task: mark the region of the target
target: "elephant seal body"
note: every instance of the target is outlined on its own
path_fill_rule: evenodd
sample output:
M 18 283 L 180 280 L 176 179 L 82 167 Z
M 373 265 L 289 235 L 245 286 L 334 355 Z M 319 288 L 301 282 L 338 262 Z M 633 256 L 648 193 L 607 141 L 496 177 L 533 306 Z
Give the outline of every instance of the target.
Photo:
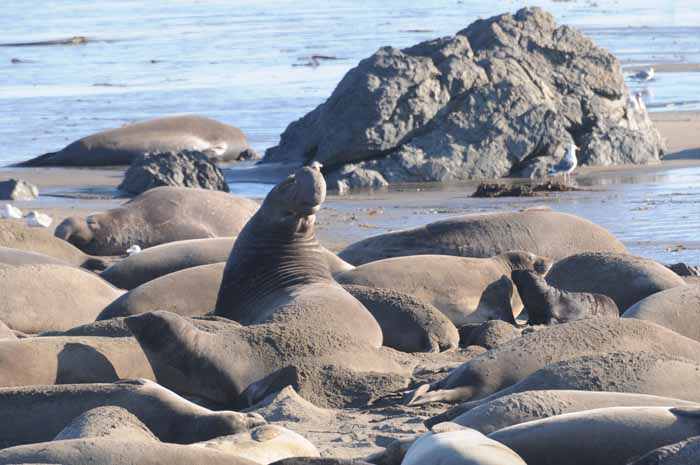
M 12 254 L 8 249 L 16 249 L 36 254 L 41 254 L 57 260 L 59 265 L 63 262 L 78 267 L 84 267 L 91 270 L 102 270 L 108 266 L 108 259 L 99 257 L 92 257 L 70 244 L 53 236 L 46 228 L 31 228 L 18 221 L 4 220 L 0 222 L 0 245 L 3 249 L 2 256 L 9 265 L 28 264 L 38 264 L 44 260 L 38 257 L 31 258 L 27 256 L 21 257 L 16 254 Z M 49 258 L 45 263 L 51 263 Z
M 242 152 L 250 150 L 246 137 L 239 129 L 205 117 L 193 115 L 160 118 L 126 125 L 120 128 L 103 131 L 86 137 L 70 144 L 58 152 L 48 153 L 15 165 L 23 167 L 50 166 L 94 166 L 129 165 L 136 157 L 147 153 L 178 152 L 186 150 L 193 150 L 203 152 L 215 160 L 228 161 L 238 160 Z
M 137 245 L 143 249 L 165 243 L 190 239 L 235 236 L 257 209 L 258 205 L 253 201 L 223 192 L 177 187 L 158 187 L 147 191 L 119 207 L 106 212 L 90 215 L 86 219 L 68 218 L 58 225 L 55 232 L 56 236 L 69 242 L 84 251 L 96 255 L 123 255 L 130 246 Z
M 550 364 L 587 355 L 602 354 L 615 351 L 646 351 L 680 357 L 700 362 L 700 343 L 655 324 L 633 319 L 596 318 L 575 321 L 564 325 L 555 325 L 524 335 L 487 352 L 477 356 L 450 372 L 446 378 L 431 385 L 424 385 L 413 393 L 411 403 L 424 403 L 434 401 L 463 401 L 480 399 L 506 388 L 524 379 L 536 371 Z
M 143 284 L 122 295 L 105 307 L 95 318 L 99 321 L 112 318 L 136 315 L 155 310 L 165 310 L 183 316 L 200 316 L 211 312 L 215 308 L 217 296 L 225 266 L 224 262 L 188 268 L 158 278 Z
M 205 442 L 193 444 L 193 447 L 201 447 L 210 450 L 216 450 L 251 460 L 256 463 L 265 464 L 292 457 L 319 457 L 320 453 L 316 447 L 302 436 L 290 430 L 277 425 L 263 425 L 247 432 L 215 438 Z
M 99 407 L 83 412 L 66 425 L 53 440 L 57 441 L 86 438 L 107 438 L 112 437 L 116 439 L 141 442 L 146 441 L 158 442 L 157 437 L 135 416 L 123 408 L 110 405 Z
M 173 273 L 184 269 L 226 261 L 233 246 L 236 237 L 219 237 L 208 239 L 196 239 L 171 242 L 152 247 L 118 261 L 102 272 L 100 276 L 107 281 L 120 288 L 130 290 L 165 275 Z
M 93 321 L 103 308 L 121 295 L 122 291 L 117 290 L 94 274 L 71 266 L 51 265 L 27 265 L 6 269 L 0 269 L 0 320 L 4 321 L 10 328 L 26 333 L 38 333 L 43 331 L 64 330 Z
M 9 448 L 0 451 L 0 465 L 39 463 L 47 464 L 80 465 L 128 464 L 151 465 L 158 465 L 166 463 L 170 465 L 189 465 L 193 464 L 212 465 L 260 465 L 255 462 L 226 453 L 191 446 L 147 441 L 133 441 L 110 438 L 86 438 L 79 439 L 32 444 Z
M 351 285 L 344 285 L 343 288 L 364 305 L 376 319 L 381 328 L 383 335 L 383 345 L 405 352 L 437 352 L 457 349 L 459 345 L 459 332 L 453 323 L 436 308 L 429 304 L 423 302 L 411 295 L 388 289 Z
M 626 318 L 636 318 L 652 322 L 668 328 L 694 340 L 700 341 L 700 285 L 676 287 L 654 294 L 638 302 L 628 309 L 622 316 Z
M 637 302 L 655 293 L 686 284 L 684 280 L 673 272 L 655 261 L 627 254 L 605 253 L 583 253 L 568 257 L 556 263 L 547 276 L 547 282 L 552 286 L 558 289 L 571 292 L 581 292 L 603 294 L 613 299 L 622 313 Z
M 512 273 L 511 278 L 516 286 L 528 315 L 528 323 L 532 325 L 547 324 L 559 324 L 591 317 L 610 317 L 615 318 L 619 317 L 619 310 L 613 299 L 601 294 L 578 293 L 562 291 L 547 284 L 546 280 L 540 275 L 534 272 L 525 270 L 519 270 Z
M 370 465 L 370 463 L 364 461 L 347 459 L 329 458 L 317 458 L 296 457 L 285 459 L 269 464 L 272 465 Z
M 113 384 L 73 384 L 49 386 L 37 386 L 0 389 L 0 411 L 4 417 L 13 418 L 14 422 L 0 425 L 0 449 L 25 444 L 50 441 L 72 420 L 88 410 L 106 406 L 120 407 L 134 415 L 163 442 L 186 444 L 209 440 L 223 435 L 239 433 L 264 423 L 259 415 L 225 411 L 212 411 L 193 403 L 152 381 L 139 379 L 118 382 Z M 51 415 L 46 415 L 45 411 L 51 411 Z
M 422 465 L 429 464 L 452 465 L 528 465 L 515 452 L 504 445 L 485 436 L 480 432 L 449 423 L 445 423 L 435 427 L 432 431 L 427 433 L 420 437 L 411 445 L 403 459 L 400 465 Z
M 336 277 L 339 283 L 391 289 L 413 295 L 419 299 L 436 307 L 441 311 L 457 326 L 497 319 L 513 322 L 522 309 L 522 304 L 508 276 L 515 270 L 533 270 L 545 274 L 551 266 L 551 260 L 526 252 L 506 252 L 493 258 L 469 258 L 440 255 L 420 255 L 394 258 L 367 263 Z
M 686 439 L 700 434 L 700 408 L 636 407 L 612 407 L 557 416 L 513 426 L 492 433 L 488 437 L 509 447 L 519 454 L 528 464 L 584 465 L 621 465 L 643 455 L 650 450 Z
M 31 265 L 41 265 L 46 264 L 70 266 L 72 265 L 67 262 L 44 254 L 13 248 L 0 246 L 0 264 L 16 267 L 16 266 Z
M 661 447 L 646 454 L 638 460 L 628 465 L 695 465 L 700 454 L 700 436 L 696 436 L 679 442 Z
M 180 372 L 186 372 L 197 386 L 199 396 L 224 405 L 249 406 L 290 384 L 306 399 L 321 407 L 332 406 L 365 405 L 371 397 L 404 387 L 415 362 L 402 359 L 399 352 L 380 349 L 383 337 L 380 326 L 364 306 L 332 279 L 326 254 L 314 237 L 314 218 L 325 195 L 325 183 L 318 166 L 303 167 L 277 186 L 269 193 L 260 209 L 239 234 L 226 266 L 217 298 L 215 315 L 239 322 L 242 326 L 214 334 L 201 331 L 181 317 L 167 312 L 152 312 L 126 318 L 128 327 L 149 354 Z
M 649 407 L 658 406 L 671 407 L 698 407 L 695 403 L 683 400 L 651 395 L 617 392 L 605 392 L 566 390 L 541 390 L 539 391 L 526 391 L 501 397 L 468 410 L 460 405 L 426 421 L 425 425 L 430 427 L 443 421 L 450 421 L 486 434 L 511 426 L 563 414 L 603 408 L 636 406 Z
M 523 250 L 558 261 L 569 255 L 587 251 L 624 253 L 626 249 L 623 244 L 604 228 L 576 216 L 544 210 L 533 210 L 520 212 L 494 213 L 456 217 L 438 221 L 416 228 L 374 236 L 350 245 L 339 254 L 341 258 L 354 265 L 359 265 L 378 260 L 400 256 L 433 254 L 483 258 L 491 257 L 512 250 Z

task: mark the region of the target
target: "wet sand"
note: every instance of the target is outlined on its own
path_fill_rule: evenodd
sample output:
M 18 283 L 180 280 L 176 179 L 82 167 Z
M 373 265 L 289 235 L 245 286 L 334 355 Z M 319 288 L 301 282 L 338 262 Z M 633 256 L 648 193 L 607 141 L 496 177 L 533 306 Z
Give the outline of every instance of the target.
M 338 250 L 350 243 L 371 235 L 418 225 L 454 215 L 504 210 L 516 210 L 543 204 L 556 210 L 579 214 L 607 227 L 620 237 L 633 252 L 669 262 L 686 260 L 700 262 L 700 240 L 694 233 L 697 214 L 690 211 L 700 198 L 700 142 L 700 112 L 660 112 L 651 115 L 667 141 L 668 149 L 665 159 L 661 164 L 638 166 L 586 167 L 577 170 L 576 182 L 587 190 L 582 192 L 558 193 L 540 198 L 473 199 L 469 197 L 479 182 L 439 185 L 424 184 L 392 186 L 388 191 L 362 192 L 341 196 L 331 194 L 317 218 L 319 239 L 331 249 Z M 123 176 L 124 168 L 104 169 L 5 168 L 0 171 L 0 180 L 16 176 L 40 186 L 41 196 L 32 202 L 14 202 L 23 210 L 36 209 L 54 216 L 54 226 L 67 216 L 83 216 L 120 205 L 125 201 L 116 188 Z M 664 239 L 655 228 L 662 230 L 675 224 L 674 229 L 690 228 L 686 233 Z M 660 191 L 658 186 L 663 186 L 667 191 Z

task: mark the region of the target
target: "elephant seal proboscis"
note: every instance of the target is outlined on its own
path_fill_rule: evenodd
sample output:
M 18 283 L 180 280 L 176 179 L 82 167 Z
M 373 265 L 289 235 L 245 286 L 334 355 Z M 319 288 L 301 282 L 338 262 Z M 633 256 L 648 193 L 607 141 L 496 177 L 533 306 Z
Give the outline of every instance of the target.
M 527 465 L 519 455 L 508 447 L 487 437 L 475 430 L 451 423 L 443 423 L 436 426 L 429 432 L 420 437 L 411 445 L 400 465 L 423 465 L 439 463 L 441 465 Z
M 325 183 L 318 166 L 303 167 L 269 192 L 260 209 L 239 234 L 226 266 L 218 294 L 215 315 L 238 321 L 242 326 L 214 334 L 199 330 L 183 318 L 169 312 L 152 312 L 126 318 L 126 324 L 150 356 L 180 372 L 188 373 L 200 397 L 233 407 L 247 407 L 290 384 L 304 397 L 320 407 L 333 406 L 365 405 L 369 400 L 405 386 L 416 362 L 395 351 L 380 348 L 383 338 L 380 326 L 364 306 L 332 279 L 326 253 L 315 239 L 314 220 L 325 195 Z
M 662 407 L 611 407 L 607 408 L 567 414 L 513 426 L 491 433 L 488 437 L 509 447 L 519 454 L 528 464 L 584 465 L 617 465 L 624 464 L 643 455 L 650 450 L 700 435 L 700 408 Z
M 684 400 L 651 395 L 620 392 L 585 391 L 575 390 L 534 390 L 521 392 L 497 398 L 473 408 L 463 404 L 456 406 L 444 413 L 428 419 L 424 422 L 428 428 L 445 421 L 453 422 L 479 431 L 486 434 L 511 426 L 563 414 L 601 408 L 635 406 L 648 407 L 659 406 L 670 407 L 698 407 L 698 404 Z
M 577 216 L 545 210 L 530 209 L 523 212 L 490 213 L 455 217 L 437 221 L 420 227 L 373 236 L 350 245 L 339 254 L 341 258 L 354 265 L 360 265 L 373 261 L 394 257 L 427 254 L 450 255 L 468 257 L 487 258 L 512 250 L 522 250 L 557 260 L 573 254 L 590 251 L 624 253 L 626 249 L 622 243 L 604 228 Z
M 652 295 L 638 302 L 624 312 L 623 318 L 636 318 L 652 322 L 668 328 L 694 340 L 700 341 L 700 285 L 675 287 Z
M 516 286 L 521 299 L 528 314 L 528 323 L 532 325 L 547 324 L 559 324 L 590 317 L 606 317 L 619 318 L 619 309 L 613 300 L 605 295 L 562 291 L 547 284 L 545 278 L 535 272 L 524 270 L 518 270 L 511 273 L 511 278 Z
M 575 321 L 562 325 L 549 326 L 537 331 L 524 335 L 476 357 L 459 366 L 438 382 L 421 386 L 412 393 L 408 403 L 415 404 L 437 401 L 455 402 L 481 399 L 516 383 L 549 364 L 586 355 L 601 354 L 616 351 L 647 351 L 681 357 L 700 362 L 700 343 L 655 324 L 635 319 L 594 318 Z
M 663 265 L 652 260 L 627 254 L 609 253 L 583 253 L 570 256 L 554 264 L 546 279 L 548 283 L 558 289 L 571 292 L 581 292 L 603 294 L 613 299 L 622 313 L 639 301 L 653 294 L 672 288 L 685 285 L 685 281 Z
M 56 237 L 66 240 L 85 252 L 95 255 L 123 255 L 130 246 L 137 245 L 143 249 L 165 243 L 190 239 L 235 236 L 259 207 L 254 201 L 223 192 L 179 187 L 158 187 L 147 191 L 119 207 L 105 212 L 91 215 L 84 219 L 73 217 L 68 218 L 58 225 L 55 231 Z
M 550 259 L 521 251 L 512 251 L 490 258 L 469 258 L 441 255 L 419 255 L 393 258 L 371 262 L 357 267 L 336 277 L 337 281 L 341 283 L 391 289 L 413 295 L 419 299 L 434 306 L 444 313 L 456 326 L 482 322 L 494 319 L 504 319 L 515 324 L 515 318 L 522 309 L 522 303 L 509 277 L 514 270 L 534 270 L 545 275 L 553 263 Z
M 244 151 L 251 151 L 246 138 L 240 129 L 202 116 L 192 115 L 182 115 L 155 119 L 126 125 L 122 127 L 99 132 L 73 142 L 60 151 L 45 154 L 17 164 L 22 167 L 51 166 L 95 166 L 128 165 L 138 156 L 148 153 L 171 152 L 179 152 L 185 150 L 193 150 L 203 152 L 215 160 L 230 161 L 238 159 Z
M 106 406 L 120 407 L 132 413 L 162 441 L 183 444 L 189 444 L 216 438 L 220 436 L 242 432 L 265 423 L 260 415 L 225 411 L 213 411 L 192 403 L 153 381 L 142 379 L 133 379 L 110 384 L 70 384 L 50 386 L 34 386 L 0 389 L 0 413 L 15 420 L 11 423 L 0 425 L 0 447 L 11 447 L 24 444 L 50 441 L 74 418 L 91 409 Z M 46 408 L 53 413 L 49 416 L 45 415 Z

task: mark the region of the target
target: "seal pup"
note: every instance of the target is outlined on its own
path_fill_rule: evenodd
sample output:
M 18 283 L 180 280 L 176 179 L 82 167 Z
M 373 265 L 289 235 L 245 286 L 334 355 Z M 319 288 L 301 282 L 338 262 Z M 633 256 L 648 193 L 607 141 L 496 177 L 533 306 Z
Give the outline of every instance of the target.
M 165 152 L 176 152 L 191 150 L 203 152 L 214 160 L 235 161 L 244 153 L 249 153 L 250 149 L 246 137 L 240 129 L 225 124 L 202 116 L 192 115 L 182 115 L 155 119 L 126 125 L 119 128 L 99 132 L 76 141 L 57 152 L 51 152 L 14 165 L 24 167 L 49 166 L 95 166 L 128 165 L 138 156 L 148 153 Z
M 594 318 L 574 321 L 563 325 L 549 326 L 514 339 L 496 348 L 475 357 L 453 370 L 443 379 L 435 383 L 423 385 L 411 393 L 408 404 L 417 404 L 439 401 L 456 402 L 481 399 L 521 381 L 536 371 L 550 364 L 587 355 L 603 354 L 615 351 L 646 351 L 677 356 L 700 362 L 700 343 L 655 324 L 635 319 Z
M 69 384 L 49 386 L 33 386 L 13 388 L 0 388 L 0 411 L 3 417 L 14 418 L 14 422 L 0 425 L 0 448 L 49 441 L 57 435 L 66 424 L 86 411 L 99 407 L 112 406 L 123 408 L 135 416 L 163 442 L 186 444 L 209 440 L 224 435 L 240 433 L 265 423 L 260 415 L 253 413 L 240 413 L 232 411 L 213 411 L 193 403 L 153 381 L 142 379 L 132 379 L 114 383 L 90 384 Z M 49 416 L 45 415 L 46 408 L 53 413 Z
M 551 259 L 522 251 L 512 251 L 490 258 L 469 258 L 441 255 L 419 255 L 393 258 L 375 261 L 357 267 L 336 277 L 339 283 L 391 289 L 411 295 L 438 308 L 457 326 L 482 322 L 494 319 L 504 319 L 512 323 L 522 310 L 522 303 L 509 277 L 514 270 L 534 270 L 539 273 L 546 274 L 552 264 Z
M 68 218 L 58 225 L 55 231 L 55 236 L 69 242 L 85 252 L 95 255 L 122 255 L 131 246 L 138 245 L 143 249 L 165 243 L 190 239 L 235 236 L 257 209 L 258 205 L 254 201 L 223 192 L 179 187 L 158 187 L 147 191 L 117 208 L 101 213 L 91 215 L 84 219 L 73 217 Z
M 547 280 L 539 274 L 528 270 L 516 270 L 511 274 L 511 278 L 516 286 L 528 316 L 528 323 L 532 325 L 543 324 L 547 325 L 564 323 L 590 317 L 619 317 L 619 309 L 613 300 L 605 295 L 562 291 L 547 284 Z
M 558 260 L 573 254 L 587 251 L 625 253 L 625 246 L 607 230 L 591 222 L 577 216 L 540 209 L 529 209 L 522 212 L 510 212 L 460 216 L 437 221 L 415 228 L 373 236 L 350 245 L 340 252 L 340 257 L 353 265 L 359 265 L 374 261 L 393 257 L 432 254 L 482 258 L 487 258 L 512 250 L 521 250 Z
M 451 423 L 442 423 L 420 437 L 410 446 L 400 465 L 422 465 L 438 463 L 442 465 L 527 465 L 525 461 L 515 452 L 505 445 L 489 438 L 475 430 Z
M 700 434 L 700 407 L 611 407 L 556 416 L 509 427 L 490 434 L 489 438 L 503 444 L 518 453 L 528 464 L 586 465 L 617 465 L 624 464 L 656 448 L 675 443 Z
M 693 285 L 689 286 L 680 286 L 653 294 L 638 302 L 624 312 L 622 318 L 637 318 L 655 323 L 700 342 L 700 326 L 698 322 L 700 318 L 700 285 Z
M 603 294 L 613 299 L 618 307 L 621 313 L 642 299 L 661 291 L 686 284 L 682 278 L 664 266 L 652 260 L 628 254 L 608 253 L 580 253 L 566 258 L 555 263 L 546 278 L 550 285 L 560 290 L 572 292 L 581 292 Z

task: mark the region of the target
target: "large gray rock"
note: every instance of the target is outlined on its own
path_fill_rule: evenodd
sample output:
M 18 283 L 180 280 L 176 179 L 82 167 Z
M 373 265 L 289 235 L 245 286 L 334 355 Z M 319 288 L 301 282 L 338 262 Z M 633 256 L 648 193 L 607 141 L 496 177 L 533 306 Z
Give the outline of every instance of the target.
M 134 160 L 126 172 L 124 179 L 118 188 L 131 194 L 137 195 L 149 189 L 162 186 L 174 186 L 215 190 L 229 192 L 228 186 L 220 169 L 203 152 L 189 151 L 167 152 L 141 155 Z
M 13 179 L 15 178 L 4 181 L 0 181 L 0 200 L 7 200 L 26 201 L 35 199 L 39 194 L 38 188 L 34 185 L 21 179 Z
M 455 35 L 429 41 L 401 50 L 385 46 L 347 73 L 327 101 L 286 128 L 278 146 L 268 149 L 262 163 L 279 162 L 302 164 L 314 159 L 324 164 L 334 176 L 330 188 L 358 184 L 411 181 L 446 181 L 479 178 L 495 178 L 513 174 L 532 176 L 544 173 L 545 167 L 561 158 L 568 143 L 574 142 L 581 147 L 578 161 L 582 164 L 648 163 L 658 161 L 663 151 L 663 142 L 643 107 L 630 97 L 618 60 L 574 28 L 556 25 L 552 16 L 539 8 L 524 8 L 514 15 L 506 14 L 475 22 Z

